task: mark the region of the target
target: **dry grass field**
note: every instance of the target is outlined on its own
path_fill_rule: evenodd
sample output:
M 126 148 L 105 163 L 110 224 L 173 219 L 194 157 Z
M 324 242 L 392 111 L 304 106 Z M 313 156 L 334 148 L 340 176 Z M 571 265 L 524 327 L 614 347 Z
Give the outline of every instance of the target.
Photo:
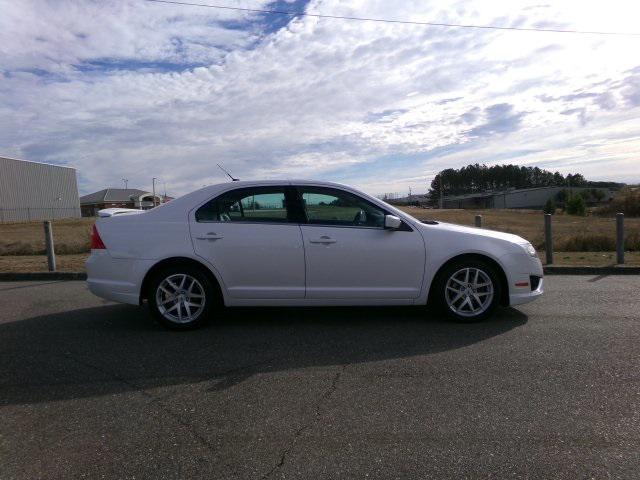
M 40 272 L 47 271 L 48 267 L 47 263 L 47 259 L 45 255 L 12 255 L 10 256 L 0 256 L 0 272 Z M 83 272 L 85 268 L 84 264 L 90 253 L 58 255 L 56 255 L 56 266 L 58 271 L 71 272 Z
M 492 210 L 426 209 L 414 207 L 405 207 L 404 211 L 421 220 L 435 220 L 463 225 L 474 225 L 475 215 L 482 215 L 484 228 L 517 234 L 528 240 L 539 250 L 544 250 L 544 215 L 538 210 Z M 552 225 L 554 244 L 554 251 L 586 251 L 603 252 L 615 250 L 615 217 L 590 216 L 582 217 L 558 213 L 553 216 Z M 625 219 L 626 249 L 635 251 L 640 250 L 640 217 Z
M 610 265 L 615 263 L 615 219 L 608 217 L 580 217 L 558 214 L 553 217 L 555 261 L 557 265 Z M 403 209 L 420 220 L 431 219 L 464 225 L 473 225 L 476 214 L 482 215 L 484 228 L 514 233 L 531 241 L 539 250 L 543 251 L 543 216 L 540 211 L 518 210 L 435 210 L 410 207 Z M 44 239 L 42 222 L 0 224 L 0 271 L 43 271 L 47 269 L 44 253 Z M 62 271 L 84 271 L 84 261 L 88 255 L 90 230 L 95 218 L 78 219 L 53 221 L 53 227 L 58 269 Z M 640 218 L 626 218 L 625 223 L 628 250 L 635 250 L 626 254 L 626 263 L 640 266 Z
M 0 224 L 0 256 L 11 255 L 32 255 L 45 253 L 44 230 L 42 222 L 23 222 L 21 223 L 8 223 Z M 72 219 L 56 220 L 52 221 L 55 249 L 57 254 L 75 254 L 89 252 L 91 227 L 95 222 L 95 218 L 83 218 L 81 219 Z

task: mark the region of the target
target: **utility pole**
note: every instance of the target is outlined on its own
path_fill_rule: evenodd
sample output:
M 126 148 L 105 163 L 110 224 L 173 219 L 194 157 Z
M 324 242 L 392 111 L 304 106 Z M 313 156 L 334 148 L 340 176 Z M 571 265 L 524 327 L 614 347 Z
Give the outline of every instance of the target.
M 156 203 L 155 187 L 155 183 L 157 179 L 158 178 L 154 177 L 152 179 L 152 186 L 153 202 L 153 206 L 155 209 Z
M 163 181 L 164 192 L 163 196 L 162 203 L 165 203 L 166 201 L 167 193 L 166 186 L 166 182 Z
M 122 178 L 122 182 L 123 180 L 125 191 L 128 187 L 128 179 L 126 178 Z

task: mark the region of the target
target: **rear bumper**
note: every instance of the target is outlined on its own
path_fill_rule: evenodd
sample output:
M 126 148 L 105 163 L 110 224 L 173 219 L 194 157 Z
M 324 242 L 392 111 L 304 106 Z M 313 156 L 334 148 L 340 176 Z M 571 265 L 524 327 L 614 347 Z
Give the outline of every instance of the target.
M 86 262 L 87 278 L 87 284 L 90 291 L 97 296 L 112 301 L 136 305 L 140 304 L 140 287 L 146 270 L 141 261 L 129 259 L 116 259 L 110 256 L 107 250 L 92 250 L 91 254 Z
M 115 284 L 112 282 L 97 280 L 87 280 L 89 290 L 95 295 L 101 298 L 121 303 L 125 303 L 135 305 L 139 305 L 140 301 L 139 293 L 128 291 L 129 289 L 127 285 Z

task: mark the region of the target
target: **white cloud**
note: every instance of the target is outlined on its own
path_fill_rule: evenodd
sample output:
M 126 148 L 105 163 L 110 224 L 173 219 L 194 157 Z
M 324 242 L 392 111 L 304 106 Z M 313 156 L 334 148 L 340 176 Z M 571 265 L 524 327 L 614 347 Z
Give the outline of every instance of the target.
M 117 184 L 124 175 L 131 185 L 147 188 L 152 176 L 164 178 L 171 192 L 181 193 L 224 178 L 214 165 L 220 162 L 240 178 L 274 177 L 317 177 L 350 182 L 374 192 L 427 189 L 427 179 L 441 168 L 461 166 L 469 162 L 540 163 L 554 169 L 580 171 L 595 179 L 640 180 L 630 152 L 640 141 L 640 126 L 633 121 L 640 107 L 640 70 L 634 54 L 640 38 L 504 32 L 302 18 L 271 34 L 263 17 L 204 8 L 169 6 L 131 0 L 127 2 L 23 2 L 3 5 L 0 29 L 0 153 L 37 160 L 65 162 L 78 167 L 85 192 Z M 630 17 L 640 12 L 627 2 L 608 2 L 607 10 L 586 2 L 562 2 L 562 6 L 539 6 L 526 2 L 494 2 L 463 0 L 444 8 L 435 2 L 408 2 L 316 0 L 307 5 L 308 12 L 447 22 L 594 29 L 634 30 Z M 252 7 L 268 3 L 245 2 Z

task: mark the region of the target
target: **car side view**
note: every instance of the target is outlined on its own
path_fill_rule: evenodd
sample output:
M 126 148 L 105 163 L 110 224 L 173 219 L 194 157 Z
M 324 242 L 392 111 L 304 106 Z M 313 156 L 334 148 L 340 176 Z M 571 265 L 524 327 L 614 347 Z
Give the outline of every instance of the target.
M 137 305 L 147 302 L 156 320 L 172 329 L 192 328 L 221 313 L 221 307 L 252 306 L 427 305 L 441 308 L 453 321 L 472 322 L 487 318 L 499 305 L 512 306 L 532 301 L 543 293 L 543 268 L 531 244 L 517 235 L 436 222 L 422 222 L 384 202 L 348 186 L 324 182 L 304 181 L 243 181 L 208 186 L 148 211 L 113 209 L 102 211 L 92 231 L 91 254 L 86 263 L 89 289 L 101 298 Z

